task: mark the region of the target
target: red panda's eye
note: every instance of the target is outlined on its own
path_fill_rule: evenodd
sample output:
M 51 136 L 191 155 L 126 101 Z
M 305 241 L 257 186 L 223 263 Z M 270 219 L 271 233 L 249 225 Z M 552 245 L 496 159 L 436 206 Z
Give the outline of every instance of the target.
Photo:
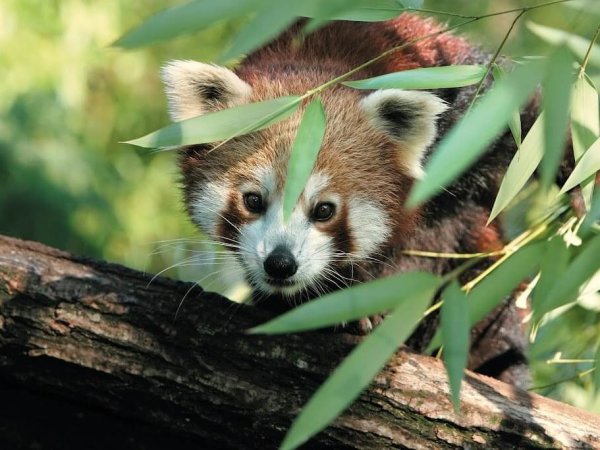
M 312 219 L 318 221 L 327 221 L 332 218 L 335 212 L 335 207 L 332 203 L 326 202 L 321 203 L 317 204 L 313 211 L 312 215 Z
M 256 213 L 260 213 L 264 211 L 264 207 L 261 195 L 256 193 L 248 193 L 243 196 L 245 207 L 251 212 Z

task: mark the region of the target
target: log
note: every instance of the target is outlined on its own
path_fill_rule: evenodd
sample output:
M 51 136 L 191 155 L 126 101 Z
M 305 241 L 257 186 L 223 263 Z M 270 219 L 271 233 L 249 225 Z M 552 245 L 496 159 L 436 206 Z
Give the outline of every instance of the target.
M 270 319 L 270 313 L 251 306 L 239 305 L 187 283 L 147 275 L 118 265 L 82 258 L 36 243 L 0 236 L 0 399 L 0 448 L 127 448 L 146 449 L 172 448 L 263 449 L 277 448 L 290 424 L 308 398 L 360 338 L 340 332 L 327 331 L 278 336 L 247 335 L 244 330 Z M 302 448 L 369 449 L 394 448 L 436 449 L 441 448 L 600 448 L 600 417 L 473 373 L 468 373 L 461 392 L 462 414 L 453 413 L 443 364 L 434 358 L 399 351 L 368 389 L 342 416 Z M 180 301 L 191 288 L 176 321 L 173 316 Z

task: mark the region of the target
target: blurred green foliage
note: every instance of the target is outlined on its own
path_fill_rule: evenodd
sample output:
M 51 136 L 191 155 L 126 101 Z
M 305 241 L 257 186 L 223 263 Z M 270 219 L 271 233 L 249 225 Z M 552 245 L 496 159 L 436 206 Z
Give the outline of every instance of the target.
M 176 241 L 154 253 L 159 241 L 199 236 L 185 216 L 179 194 L 175 158 L 172 152 L 152 152 L 118 143 L 167 125 L 166 104 L 158 74 L 160 64 L 169 59 L 216 60 L 240 26 L 238 22 L 217 23 L 206 31 L 131 52 L 110 47 L 110 43 L 155 12 L 180 2 L 126 0 L 3 0 L 0 9 L 0 233 L 39 241 L 77 253 L 114 261 L 153 273 L 163 270 L 187 257 L 188 241 Z M 590 367 L 589 362 L 576 365 L 545 364 L 559 350 L 564 358 L 590 359 L 600 336 L 600 304 L 596 287 L 587 304 L 576 304 L 541 328 L 531 349 L 535 386 L 547 385 L 564 378 L 576 377 L 541 392 L 600 413 L 600 396 L 592 396 L 591 378 L 574 376 Z M 514 58 L 544 53 L 544 43 L 524 29 L 527 20 L 591 37 L 599 19 L 591 2 L 590 11 L 560 6 L 535 10 L 518 23 L 503 52 Z M 432 0 L 425 3 L 426 8 L 475 15 L 534 4 L 542 1 L 480 1 Z M 460 31 L 492 52 L 499 45 L 513 17 L 503 16 L 470 24 Z M 520 205 L 507 215 L 511 235 L 528 225 L 521 210 L 531 214 L 531 207 Z M 173 275 L 198 281 L 206 272 L 197 261 L 180 267 Z M 438 16 L 452 25 L 462 20 L 456 17 Z M 590 75 L 600 85 L 598 69 Z
M 189 39 L 135 52 L 126 52 L 109 46 L 119 35 L 151 13 L 165 6 L 163 2 L 109 0 L 102 2 L 75 0 L 11 0 L 0 3 L 0 90 L 0 233 L 36 240 L 77 253 L 106 259 L 153 272 L 169 266 L 179 256 L 172 246 L 164 252 L 151 255 L 155 241 L 192 236 L 194 232 L 183 211 L 177 186 L 178 180 L 174 154 L 143 151 L 118 142 L 141 135 L 168 122 L 159 74 L 160 64 L 170 58 L 214 59 L 232 32 L 231 25 L 222 24 L 203 34 L 201 40 Z

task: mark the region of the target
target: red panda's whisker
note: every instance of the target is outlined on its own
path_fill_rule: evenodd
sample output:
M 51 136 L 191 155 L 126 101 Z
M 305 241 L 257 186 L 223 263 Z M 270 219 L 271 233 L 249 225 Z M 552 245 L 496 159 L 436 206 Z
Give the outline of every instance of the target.
M 201 283 L 207 279 L 212 276 L 218 275 L 219 274 L 225 270 L 225 268 L 223 269 L 218 271 L 212 272 L 193 283 L 192 285 L 186 292 L 179 303 L 174 316 L 174 321 L 176 320 L 179 312 L 185 300 L 191 292 L 195 287 L 200 287 L 204 291 L 204 287 L 199 284 Z M 214 279 L 213 282 L 215 281 Z

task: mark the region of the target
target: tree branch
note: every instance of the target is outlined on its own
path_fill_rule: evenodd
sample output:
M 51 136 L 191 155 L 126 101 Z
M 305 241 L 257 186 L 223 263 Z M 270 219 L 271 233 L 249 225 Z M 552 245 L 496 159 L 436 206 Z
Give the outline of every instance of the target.
M 4 408 L 0 409 L 0 447 L 73 448 L 105 448 L 121 444 L 134 448 L 276 448 L 292 420 L 307 399 L 360 338 L 343 333 L 321 332 L 272 337 L 246 335 L 243 331 L 268 319 L 269 313 L 253 307 L 236 305 L 221 297 L 198 290 L 189 295 L 175 323 L 173 312 L 191 285 L 159 277 L 149 285 L 150 276 L 120 266 L 84 259 L 34 243 L 0 236 L 0 394 Z M 469 372 L 462 390 L 462 416 L 452 412 L 444 368 L 438 360 L 400 351 L 367 392 L 340 418 L 308 444 L 306 448 L 596 448 L 600 447 L 600 417 L 521 390 Z

